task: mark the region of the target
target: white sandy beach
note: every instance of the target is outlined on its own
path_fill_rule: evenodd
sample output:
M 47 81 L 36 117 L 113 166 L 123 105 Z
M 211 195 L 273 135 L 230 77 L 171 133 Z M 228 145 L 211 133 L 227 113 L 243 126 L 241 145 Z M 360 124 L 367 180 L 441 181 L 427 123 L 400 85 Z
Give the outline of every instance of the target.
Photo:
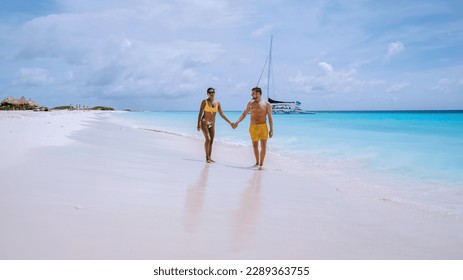
M 0 112 L 1 159 L 0 164 L 0 219 L 2 226 L 0 233 L 0 259 L 323 259 L 463 259 L 463 222 L 453 217 L 391 202 L 386 199 L 361 197 L 340 191 L 340 181 L 330 174 L 306 167 L 271 153 L 271 140 L 264 172 L 248 168 L 253 162 L 252 150 L 242 147 L 215 142 L 213 155 L 217 163 L 205 164 L 202 140 L 166 133 L 140 129 L 116 118 L 122 112 L 60 112 Z

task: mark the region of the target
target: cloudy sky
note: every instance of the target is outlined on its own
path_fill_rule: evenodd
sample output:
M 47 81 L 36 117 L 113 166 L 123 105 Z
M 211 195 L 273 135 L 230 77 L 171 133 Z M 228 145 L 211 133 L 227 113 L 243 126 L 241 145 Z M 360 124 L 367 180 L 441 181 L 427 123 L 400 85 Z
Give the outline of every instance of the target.
M 209 86 L 214 87 L 224 110 L 242 110 L 250 97 L 250 89 L 256 85 L 269 52 L 270 39 L 273 34 L 273 76 L 270 97 L 282 100 L 300 100 L 304 109 L 315 110 L 447 109 L 463 109 L 463 0 L 390 0 L 386 1 L 368 0 L 333 1 L 329 0 L 258 0 L 43 0 L 39 1 L 17 0 L 1 0 L 0 5 L 0 98 L 26 96 L 47 107 L 72 104 L 113 106 L 117 109 L 150 110 L 197 110 Z M 266 94 L 266 75 L 259 84 Z

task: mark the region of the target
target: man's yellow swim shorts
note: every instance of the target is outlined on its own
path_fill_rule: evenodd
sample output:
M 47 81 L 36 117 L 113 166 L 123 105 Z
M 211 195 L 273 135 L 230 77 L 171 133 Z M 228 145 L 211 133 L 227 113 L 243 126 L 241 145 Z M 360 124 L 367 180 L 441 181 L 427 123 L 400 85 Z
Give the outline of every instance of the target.
M 252 141 L 256 141 L 266 139 L 268 139 L 269 131 L 268 133 L 268 128 L 266 123 L 262 124 L 254 125 L 250 125 L 249 130 L 249 131 L 251 138 Z

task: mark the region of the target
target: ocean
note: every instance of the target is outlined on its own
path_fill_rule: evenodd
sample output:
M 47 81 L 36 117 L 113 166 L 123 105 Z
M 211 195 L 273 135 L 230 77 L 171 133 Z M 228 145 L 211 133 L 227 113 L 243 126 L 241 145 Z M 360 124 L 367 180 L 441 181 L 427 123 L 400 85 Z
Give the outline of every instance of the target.
M 348 195 L 355 195 L 366 198 L 376 197 L 382 200 L 416 207 L 454 217 L 463 218 L 463 111 L 351 111 L 347 112 L 316 112 L 312 114 L 284 115 L 274 115 L 274 137 L 268 141 L 268 152 L 277 154 L 294 159 L 307 168 L 315 168 L 327 173 L 332 172 L 350 180 L 340 182 L 339 190 Z M 136 122 L 139 127 L 167 131 L 188 137 L 203 138 L 202 134 L 196 130 L 198 112 L 129 112 L 121 116 Z M 237 129 L 233 129 L 217 114 L 216 140 L 236 145 L 241 145 L 251 148 L 251 143 L 248 132 L 249 116 L 244 120 Z M 224 112 L 231 121 L 237 120 L 242 112 Z

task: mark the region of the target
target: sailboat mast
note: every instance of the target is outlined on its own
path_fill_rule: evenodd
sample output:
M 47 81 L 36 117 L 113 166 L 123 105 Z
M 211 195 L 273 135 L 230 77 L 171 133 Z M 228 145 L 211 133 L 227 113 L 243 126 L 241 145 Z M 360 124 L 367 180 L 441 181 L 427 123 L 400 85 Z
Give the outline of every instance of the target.
M 267 90 L 267 96 L 269 99 L 270 95 L 270 81 L 271 69 L 272 55 L 272 51 L 273 35 L 271 35 L 270 48 L 268 60 L 269 61 L 268 70 Z

